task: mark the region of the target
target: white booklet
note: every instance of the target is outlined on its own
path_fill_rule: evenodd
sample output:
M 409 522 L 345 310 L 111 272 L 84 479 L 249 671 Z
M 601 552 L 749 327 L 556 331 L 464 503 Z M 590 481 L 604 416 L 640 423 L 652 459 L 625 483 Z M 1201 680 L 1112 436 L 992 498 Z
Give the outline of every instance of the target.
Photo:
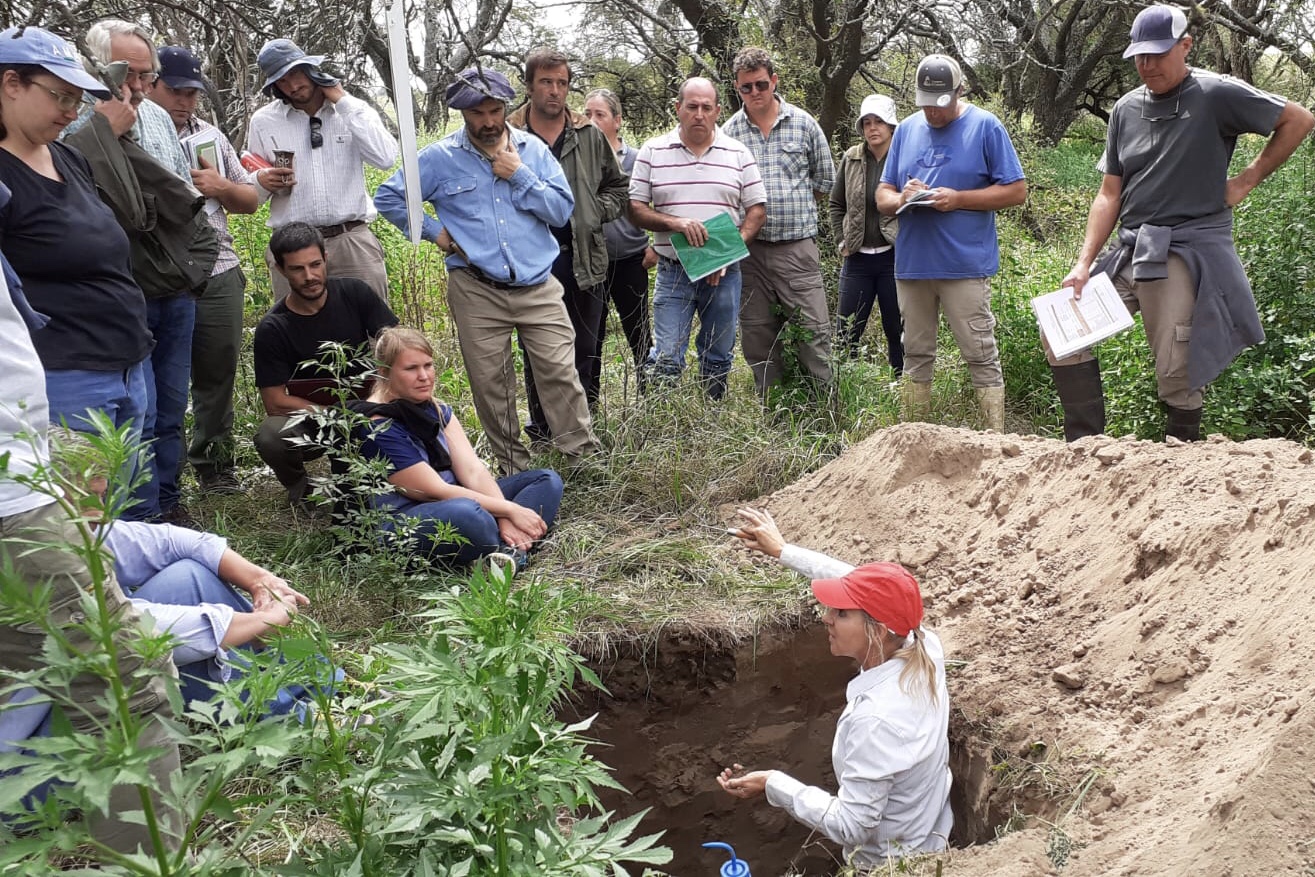
M 920 190 L 912 194 L 901 207 L 897 208 L 896 215 L 902 214 L 911 207 L 918 206 L 932 206 L 928 203 L 933 197 L 933 190 L 929 188 Z
M 1090 277 L 1083 289 L 1081 299 L 1075 299 L 1072 288 L 1066 287 L 1032 299 L 1032 303 L 1041 331 L 1055 356 L 1062 359 L 1132 327 L 1133 319 L 1108 276 L 1103 272 Z

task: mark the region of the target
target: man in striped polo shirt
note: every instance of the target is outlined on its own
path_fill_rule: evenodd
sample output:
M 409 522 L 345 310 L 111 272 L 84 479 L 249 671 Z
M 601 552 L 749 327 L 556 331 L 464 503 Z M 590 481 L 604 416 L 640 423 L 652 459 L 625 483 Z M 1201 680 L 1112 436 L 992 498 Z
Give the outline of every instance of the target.
M 634 163 L 629 190 L 631 215 L 637 226 L 656 232 L 654 247 L 660 257 L 653 299 L 654 348 L 649 359 L 654 378 L 674 379 L 683 372 L 694 314 L 701 320 L 696 346 L 704 389 L 712 400 L 724 397 L 734 347 L 742 281 L 738 263 L 693 282 L 676 257 L 670 234 L 680 231 L 695 248 L 705 245 L 709 236 L 703 222 L 723 213 L 730 214 L 746 244 L 753 240 L 766 218 L 766 194 L 756 162 L 747 147 L 717 129 L 720 106 L 715 86 L 706 78 L 691 78 L 681 85 L 676 102 L 677 129 L 644 142 Z
M 727 121 L 724 132 L 748 146 L 758 163 L 768 196 L 767 218 L 744 263 L 744 286 L 740 316 L 742 352 L 752 371 L 758 393 L 765 398 L 769 388 L 781 379 L 783 372 L 782 335 L 788 323 L 802 328 L 794 343 L 800 365 L 817 388 L 831 383 L 831 325 L 815 239 L 818 227 L 817 199 L 829 195 L 835 179 L 834 162 L 823 131 L 812 115 L 782 99 L 776 92 L 778 78 L 769 54 L 761 48 L 747 47 L 736 55 L 731 68 L 744 106 Z

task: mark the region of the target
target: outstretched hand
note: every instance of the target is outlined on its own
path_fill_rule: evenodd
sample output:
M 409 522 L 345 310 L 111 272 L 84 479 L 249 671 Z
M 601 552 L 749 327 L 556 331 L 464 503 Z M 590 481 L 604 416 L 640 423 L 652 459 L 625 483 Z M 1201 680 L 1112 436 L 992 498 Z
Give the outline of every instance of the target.
M 785 543 L 774 520 L 769 512 L 745 507 L 736 511 L 743 521 L 738 527 L 730 528 L 729 532 L 737 538 L 741 539 L 745 546 L 775 558 L 779 558 Z
M 724 769 L 717 777 L 717 781 L 723 790 L 738 798 L 747 799 L 755 797 L 765 792 L 766 783 L 771 771 L 760 771 L 744 772 L 743 766 L 737 763 L 733 767 Z

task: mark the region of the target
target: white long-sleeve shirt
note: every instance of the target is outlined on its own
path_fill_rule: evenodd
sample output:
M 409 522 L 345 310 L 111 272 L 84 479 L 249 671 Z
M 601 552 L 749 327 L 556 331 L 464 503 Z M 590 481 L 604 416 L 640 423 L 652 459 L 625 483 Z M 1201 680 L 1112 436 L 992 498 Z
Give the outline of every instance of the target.
M 906 694 L 898 682 L 905 661 L 892 660 L 860 673 L 847 687 L 847 704 L 838 722 L 832 748 L 833 768 L 840 787 L 837 794 L 801 782 L 781 771 L 771 771 L 765 788 L 768 801 L 843 846 L 847 861 L 860 865 L 882 864 L 889 858 L 944 850 L 953 820 L 949 799 L 950 782 L 948 733 L 949 699 L 946 685 L 943 647 L 934 633 L 919 630 L 935 666 L 937 700 L 934 704 L 919 693 Z M 854 569 L 851 565 L 797 546 L 785 545 L 780 558 L 783 565 L 816 579 L 842 576 Z

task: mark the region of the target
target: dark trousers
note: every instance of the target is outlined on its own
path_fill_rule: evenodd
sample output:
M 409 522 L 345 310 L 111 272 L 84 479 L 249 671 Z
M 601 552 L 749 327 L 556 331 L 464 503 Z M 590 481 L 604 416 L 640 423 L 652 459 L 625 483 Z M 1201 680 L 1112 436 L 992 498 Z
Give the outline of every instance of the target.
M 233 400 L 235 380 L 242 343 L 245 278 L 240 268 L 236 267 L 211 278 L 204 295 L 197 301 L 195 322 L 192 338 L 192 396 L 193 430 L 187 458 L 199 475 L 205 477 L 232 470 L 234 464 L 232 429 L 234 414 Z
M 845 353 L 851 355 L 855 352 L 864 333 L 875 304 L 879 309 L 883 329 L 887 342 L 889 363 L 897 376 L 903 374 L 904 356 L 902 339 L 903 323 L 898 301 L 894 272 L 894 249 L 881 253 L 873 254 L 857 253 L 846 257 L 843 263 L 840 282 L 836 335 Z
M 574 353 L 574 364 L 581 385 L 585 390 L 588 404 L 591 410 L 596 403 L 599 384 L 598 326 L 606 305 L 601 285 L 582 289 L 576 282 L 573 271 L 573 257 L 571 249 L 563 249 L 554 263 L 551 274 L 561 283 L 564 291 L 563 298 L 570 322 L 575 332 Z M 551 434 L 534 381 L 530 360 L 521 344 L 529 418 L 524 430 L 532 441 L 547 439 Z
M 635 254 L 610 261 L 606 279 L 603 306 L 601 310 L 597 333 L 596 357 L 600 364 L 594 373 L 592 386 L 585 389 L 592 404 L 598 397 L 601 375 L 601 363 L 607 323 L 607 298 L 613 302 L 633 357 L 638 374 L 643 375 L 642 370 L 652 346 L 652 336 L 649 306 L 649 271 L 643 265 L 646 249 Z

